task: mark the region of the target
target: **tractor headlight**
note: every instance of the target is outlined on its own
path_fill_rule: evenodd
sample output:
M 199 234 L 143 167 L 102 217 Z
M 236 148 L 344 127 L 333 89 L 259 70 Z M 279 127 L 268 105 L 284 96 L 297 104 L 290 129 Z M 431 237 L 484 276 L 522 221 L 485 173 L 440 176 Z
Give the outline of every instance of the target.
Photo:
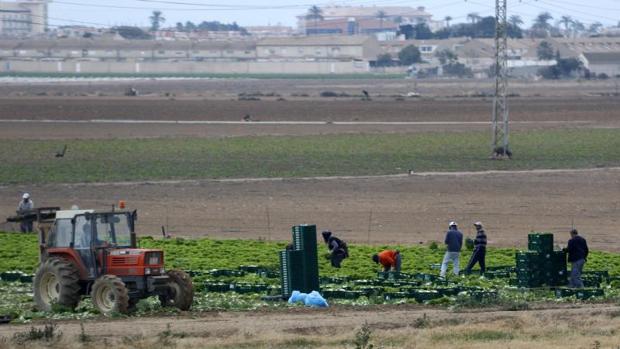
M 144 270 L 145 275 L 151 275 L 151 268 L 145 268 L 145 272 Z
M 162 263 L 161 253 L 153 252 L 151 252 L 146 255 L 146 264 L 151 265 L 158 265 Z

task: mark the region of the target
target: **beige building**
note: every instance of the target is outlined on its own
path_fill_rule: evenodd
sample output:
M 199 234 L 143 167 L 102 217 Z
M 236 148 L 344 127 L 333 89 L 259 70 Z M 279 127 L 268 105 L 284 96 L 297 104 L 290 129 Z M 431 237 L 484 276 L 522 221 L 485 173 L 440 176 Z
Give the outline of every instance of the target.
M 7 1 L 0 0 L 0 36 L 26 36 L 40 34 L 44 33 L 48 28 L 48 0 Z
M 312 60 L 319 61 L 323 60 L 344 61 L 350 61 L 354 60 L 363 61 L 368 61 L 375 60 L 377 56 L 381 53 L 381 48 L 378 41 L 374 37 L 362 36 L 310 36 L 306 37 L 278 38 L 270 38 L 262 40 L 257 43 L 257 58 L 264 60 Z
M 348 37 L 348 40 L 327 40 L 322 42 L 294 41 L 266 39 L 258 43 L 254 41 L 181 41 L 76 39 L 36 40 L 0 40 L 0 72 L 100 73 L 163 74 L 202 74 L 206 73 L 223 74 L 344 74 L 367 73 L 370 69 L 367 59 L 374 58 L 380 49 L 376 39 Z
M 31 60 L 35 59 L 51 61 L 55 60 L 108 61 L 148 61 L 152 60 L 171 61 L 237 60 L 250 60 L 256 58 L 256 44 L 252 41 L 166 41 L 144 40 L 109 40 L 75 39 L 58 39 L 54 40 L 0 40 L 0 60 Z
M 620 77 L 620 52 L 587 52 L 582 54 L 581 59 L 584 64 L 585 68 L 598 75 L 602 75 L 603 74 L 609 77 Z
M 298 31 L 303 34 L 308 35 L 349 35 L 370 34 L 398 30 L 399 24 L 416 24 L 425 23 L 434 30 L 439 29 L 436 22 L 432 20 L 432 15 L 426 11 L 424 7 L 419 7 L 415 8 L 407 6 L 327 6 L 321 8 L 321 19 L 308 18 L 307 13 L 297 16 L 298 20 Z M 383 18 L 379 18 L 379 13 L 383 14 Z

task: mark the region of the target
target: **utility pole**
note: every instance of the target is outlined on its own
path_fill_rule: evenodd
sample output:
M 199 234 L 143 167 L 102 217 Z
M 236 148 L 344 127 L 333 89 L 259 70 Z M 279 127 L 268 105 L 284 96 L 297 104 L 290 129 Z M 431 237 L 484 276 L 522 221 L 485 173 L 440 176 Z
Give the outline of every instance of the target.
M 493 131 L 492 148 L 493 154 L 503 158 L 510 154 L 509 145 L 509 113 L 507 99 L 508 75 L 508 65 L 507 16 L 507 0 L 496 0 L 496 22 L 495 45 L 496 49 L 495 56 L 495 92 L 493 105 L 492 126 Z

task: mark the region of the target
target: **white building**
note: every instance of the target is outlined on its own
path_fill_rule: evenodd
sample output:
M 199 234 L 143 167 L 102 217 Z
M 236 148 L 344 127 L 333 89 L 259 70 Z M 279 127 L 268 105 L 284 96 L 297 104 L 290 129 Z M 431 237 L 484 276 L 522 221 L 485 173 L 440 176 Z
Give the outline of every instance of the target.
M 52 0 L 38 0 L 16 1 L 4 1 L 0 0 L 0 35 L 5 36 L 25 36 L 44 33 L 48 27 L 48 3 Z

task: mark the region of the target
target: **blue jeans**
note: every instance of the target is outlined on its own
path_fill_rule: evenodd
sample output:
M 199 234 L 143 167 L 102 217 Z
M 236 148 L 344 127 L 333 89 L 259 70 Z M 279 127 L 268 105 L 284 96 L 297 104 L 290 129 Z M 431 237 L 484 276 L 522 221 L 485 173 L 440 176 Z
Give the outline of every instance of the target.
M 581 276 L 585 262 L 584 258 L 576 261 L 572 262 L 572 266 L 570 279 L 569 286 L 573 288 L 582 288 L 584 287 L 583 282 L 581 278 Z
M 454 275 L 459 275 L 459 270 L 460 266 L 459 263 L 460 252 L 446 252 L 444 256 L 443 262 L 442 262 L 440 275 L 442 278 L 445 277 L 448 267 L 449 262 L 453 262 L 453 271 Z

